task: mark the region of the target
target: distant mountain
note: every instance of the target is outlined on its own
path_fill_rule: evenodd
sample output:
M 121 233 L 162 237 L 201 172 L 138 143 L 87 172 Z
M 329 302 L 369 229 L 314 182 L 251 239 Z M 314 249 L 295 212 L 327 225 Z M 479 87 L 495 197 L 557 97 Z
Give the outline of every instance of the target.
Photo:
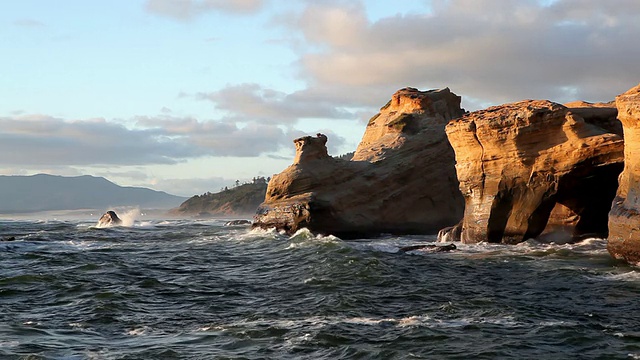
M 197 195 L 190 198 L 184 202 L 177 208 L 170 210 L 170 213 L 174 215 L 207 217 L 210 216 L 239 216 L 241 215 L 250 216 L 254 215 L 259 205 L 264 201 L 267 187 L 267 184 L 263 177 L 252 183 L 240 185 L 230 189 L 226 189 L 218 193 L 206 193 L 202 195 Z
M 39 174 L 31 176 L 0 176 L 0 213 L 18 213 L 53 210 L 98 209 L 126 206 L 139 206 L 145 208 L 172 208 L 187 198 L 172 195 L 162 192 L 140 187 L 121 187 L 101 177 L 86 176 L 68 177 Z

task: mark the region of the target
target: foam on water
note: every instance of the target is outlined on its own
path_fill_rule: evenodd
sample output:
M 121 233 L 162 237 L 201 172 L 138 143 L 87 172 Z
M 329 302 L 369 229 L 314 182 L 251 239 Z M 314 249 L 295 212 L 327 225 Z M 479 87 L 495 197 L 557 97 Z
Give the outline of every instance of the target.
M 291 236 L 276 231 L 223 226 L 224 221 L 142 219 L 129 227 L 87 229 L 87 220 L 69 223 L 1 222 L 1 236 L 16 235 L 17 241 L 0 244 L 0 296 L 3 306 L 0 322 L 0 357 L 88 358 L 90 348 L 96 358 L 277 358 L 281 359 L 398 358 L 487 358 L 568 358 L 578 353 L 587 358 L 608 358 L 638 353 L 636 326 L 638 321 L 640 270 L 608 260 L 604 239 L 588 239 L 576 244 L 550 244 L 530 241 L 514 246 L 495 244 L 455 244 L 459 250 L 434 254 L 415 251 L 408 257 L 398 248 L 418 244 L 438 244 L 431 236 L 390 236 L 372 239 L 344 240 L 331 236 L 316 236 L 304 229 Z
M 325 235 L 315 235 L 310 231 L 306 228 L 302 228 L 288 238 L 290 242 L 287 249 L 293 249 L 302 247 L 313 246 L 317 246 L 320 244 L 339 244 L 344 242 L 341 239 L 335 236 L 331 235 L 323 236 Z
M 396 318 L 392 317 L 364 317 L 316 316 L 294 319 L 261 319 L 249 321 L 245 320 L 229 323 L 210 324 L 198 327 L 193 331 L 198 332 L 204 332 L 213 330 L 222 331 L 271 327 L 282 329 L 295 329 L 318 330 L 340 324 L 358 325 L 367 327 L 372 326 L 395 327 L 399 328 L 410 327 L 439 328 L 461 328 L 472 325 L 499 325 L 506 328 L 529 327 L 574 327 L 579 325 L 574 321 L 535 321 L 519 320 L 512 315 L 498 316 L 475 316 L 456 318 L 438 318 L 424 314 Z

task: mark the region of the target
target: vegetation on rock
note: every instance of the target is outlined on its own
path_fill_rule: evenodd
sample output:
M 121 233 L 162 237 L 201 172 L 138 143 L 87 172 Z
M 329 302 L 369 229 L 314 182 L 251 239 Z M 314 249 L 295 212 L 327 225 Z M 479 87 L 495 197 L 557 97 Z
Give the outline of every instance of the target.
M 219 193 L 212 193 L 208 192 L 201 195 L 196 195 L 183 202 L 178 208 L 170 210 L 172 214 L 204 217 L 221 216 L 228 216 L 253 215 L 260 204 L 264 200 L 268 182 L 271 178 L 257 177 L 250 183 L 241 184 L 238 180 L 232 188 L 224 187 Z

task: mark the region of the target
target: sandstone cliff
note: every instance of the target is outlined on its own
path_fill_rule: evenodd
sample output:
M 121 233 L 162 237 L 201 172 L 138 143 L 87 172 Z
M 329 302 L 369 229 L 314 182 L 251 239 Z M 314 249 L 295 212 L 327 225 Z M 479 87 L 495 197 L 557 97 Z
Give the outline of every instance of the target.
M 446 89 L 422 92 L 412 88 L 406 88 L 395 93 L 390 101 L 369 123 L 352 161 L 339 160 L 328 155 L 326 147 L 327 137 L 321 134 L 295 139 L 296 157 L 292 165 L 270 180 L 265 199 L 254 218 L 254 227 L 275 228 L 292 233 L 304 227 L 316 233 L 336 235 L 345 238 L 351 238 L 386 233 L 435 233 L 439 229 L 456 223 L 462 215 L 464 202 L 458 188 L 454 165 L 454 153 L 447 141 L 444 129 L 445 123 L 465 113 L 460 107 L 460 98 Z
M 623 156 L 623 141 L 621 137 L 587 122 L 564 106 L 552 102 L 528 100 L 489 108 L 471 113 L 446 125 L 446 133 L 455 151 L 457 174 L 465 201 L 465 212 L 460 228 L 455 229 L 461 241 L 468 243 L 485 241 L 499 243 L 516 243 L 560 230 L 568 231 L 572 238 L 607 235 L 607 213 L 616 190 L 618 173 L 622 170 Z
M 624 150 L 624 169 L 619 180 L 619 187 L 609 215 L 609 226 L 608 249 L 612 256 L 634 263 L 640 263 L 640 148 L 640 84 L 616 98 L 616 104 L 618 111 L 618 118 L 623 124 L 625 141 Z

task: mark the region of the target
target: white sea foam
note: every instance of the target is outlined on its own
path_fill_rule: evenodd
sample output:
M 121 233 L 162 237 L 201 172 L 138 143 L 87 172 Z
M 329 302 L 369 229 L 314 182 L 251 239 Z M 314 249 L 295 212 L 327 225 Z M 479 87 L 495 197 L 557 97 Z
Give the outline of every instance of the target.
M 118 218 L 122 220 L 121 224 L 117 225 L 96 223 L 95 226 L 97 228 L 103 228 L 116 226 L 131 227 L 135 224 L 136 219 L 141 215 L 140 208 L 132 208 L 122 212 L 122 211 L 118 214 Z
M 290 242 L 287 249 L 292 249 L 318 245 L 319 244 L 336 244 L 343 243 L 341 239 L 335 236 L 331 235 L 314 235 L 312 232 L 305 228 L 302 228 L 292 235 L 289 239 Z
M 18 346 L 21 344 L 17 341 L 8 341 L 0 340 L 0 348 L 13 348 Z
M 214 330 L 225 331 L 241 328 L 258 328 L 268 326 L 286 329 L 298 329 L 319 330 L 328 326 L 339 324 L 346 324 L 366 326 L 390 326 L 399 328 L 410 327 L 445 328 L 458 328 L 473 325 L 482 325 L 487 324 L 513 328 L 524 326 L 539 326 L 543 327 L 564 326 L 576 326 L 576 323 L 561 321 L 551 322 L 547 321 L 534 324 L 519 321 L 512 316 L 496 316 L 486 317 L 482 316 L 455 318 L 434 318 L 428 315 L 415 315 L 399 318 L 345 317 L 312 317 L 297 319 L 277 320 L 270 320 L 264 319 L 248 321 L 242 321 L 226 324 L 212 324 L 200 327 L 197 332 Z
M 148 331 L 149 331 L 149 327 L 145 326 L 137 328 L 135 328 L 128 331 L 127 330 L 127 335 L 132 336 L 142 336 L 147 335 Z
M 617 281 L 636 282 L 640 282 L 640 271 L 635 269 L 629 271 L 617 273 L 608 273 L 596 276 L 589 278 L 610 281 Z
M 261 229 L 263 228 L 255 228 L 253 229 L 240 229 L 235 235 L 234 233 L 234 238 L 243 241 L 248 241 L 263 240 L 267 239 L 271 240 L 284 239 L 286 235 L 282 232 L 277 231 L 275 228 Z
M 134 208 L 125 212 L 121 215 L 119 215 L 119 216 L 122 221 L 122 226 L 129 227 L 133 226 L 136 220 L 141 213 L 139 208 Z

